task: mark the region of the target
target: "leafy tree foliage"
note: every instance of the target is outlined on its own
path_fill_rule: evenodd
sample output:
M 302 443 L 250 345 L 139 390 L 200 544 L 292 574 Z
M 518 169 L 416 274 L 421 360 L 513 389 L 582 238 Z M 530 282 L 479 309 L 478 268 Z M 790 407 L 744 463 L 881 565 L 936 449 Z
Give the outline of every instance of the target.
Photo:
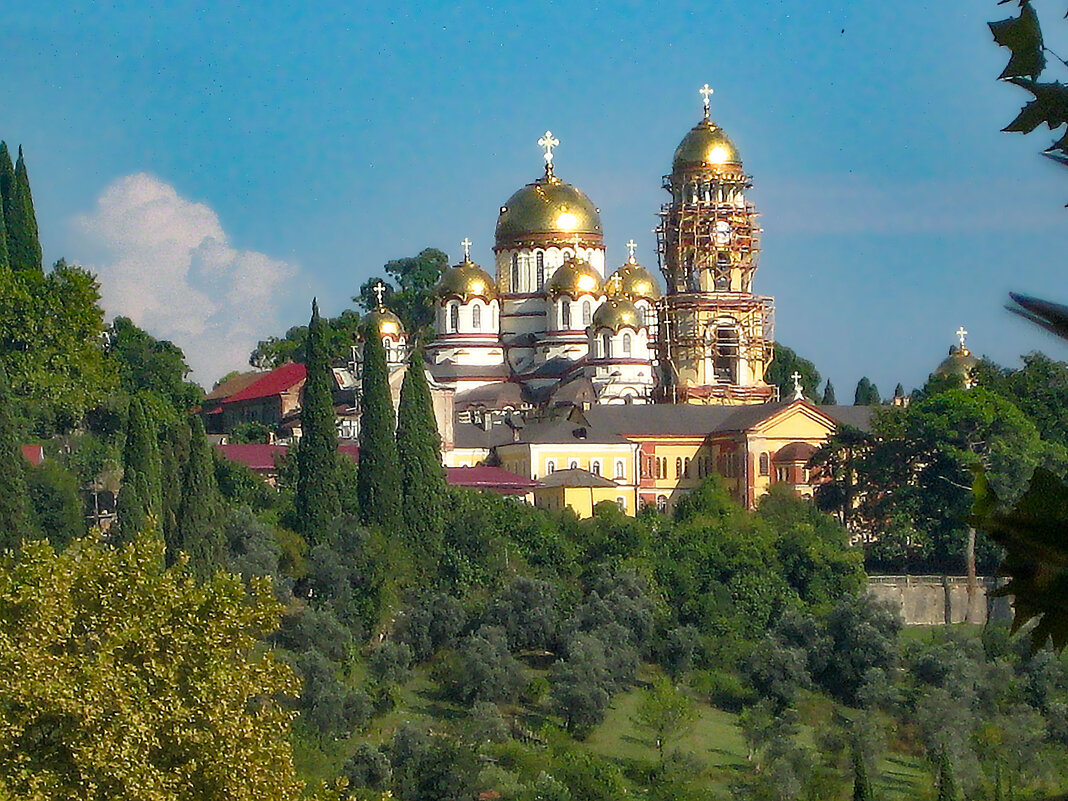
M 294 503 L 294 519 L 299 532 L 310 542 L 319 541 L 341 512 L 337 481 L 337 432 L 332 396 L 334 381 L 329 365 L 324 333 L 316 301 L 313 300 L 311 320 L 308 329 L 307 352 L 307 377 L 303 388 L 301 414 L 302 436 L 297 452 L 297 482 Z
M 800 356 L 788 347 L 777 342 L 774 345 L 773 358 L 764 376 L 765 382 L 779 387 L 780 398 L 785 399 L 792 397 L 794 391 L 793 372 L 800 373 L 802 390 L 805 397 L 812 399 L 818 397 L 818 388 L 821 381 L 820 374 L 812 362 Z
M 388 381 L 388 370 L 384 348 L 378 333 L 370 328 L 365 331 L 359 441 L 358 489 L 361 518 L 365 524 L 379 526 L 385 531 L 396 531 L 402 522 L 401 503 L 401 475 L 394 432 L 395 419 Z
M 429 388 L 426 380 L 422 351 L 417 348 L 412 351 L 404 377 L 399 398 L 396 442 L 403 492 L 402 504 L 403 518 L 413 552 L 428 557 L 440 552 L 443 533 L 446 487 L 445 472 L 441 456 L 441 443 Z
M 416 256 L 392 260 L 385 265 L 384 270 L 394 283 L 375 277 L 369 279 L 360 287 L 359 294 L 352 299 L 369 311 L 377 307 L 377 299 L 372 288 L 380 282 L 387 287 L 384 300 L 400 319 L 411 336 L 430 328 L 434 320 L 433 289 L 448 266 L 448 256 L 436 248 L 426 248 Z
M 288 362 L 296 362 L 305 363 L 307 358 L 306 349 L 308 326 L 293 326 L 281 337 L 270 337 L 259 342 L 249 358 L 250 365 L 258 369 L 267 370 L 274 369 Z M 348 308 L 336 317 L 321 319 L 324 340 L 331 364 L 343 363 L 351 360 L 352 346 L 357 341 L 362 322 L 362 316 L 357 312 Z
M 635 723 L 653 734 L 661 763 L 663 763 L 666 749 L 671 741 L 682 735 L 693 724 L 695 717 L 695 710 L 693 701 L 665 678 L 658 678 L 642 695 L 635 714 Z
M 151 392 L 160 394 L 176 411 L 189 411 L 201 398 L 203 393 L 197 385 L 186 380 L 190 369 L 181 350 L 170 341 L 156 339 L 134 324 L 129 318 L 119 316 L 115 318 L 107 332 L 107 357 L 116 367 L 121 388 L 131 394 Z
M 493 601 L 487 616 L 489 622 L 502 628 L 506 634 L 508 646 L 512 651 L 529 650 L 552 650 L 555 646 L 559 616 L 556 606 L 556 588 L 549 582 L 520 575 L 512 580 Z
M 84 536 L 86 527 L 84 504 L 79 492 L 78 478 L 55 459 L 47 459 L 36 468 L 31 467 L 25 472 L 26 485 L 35 520 L 36 530 L 56 548 L 61 549 L 74 539 Z
M 277 625 L 279 609 L 266 582 L 254 582 L 248 590 L 236 577 L 220 575 L 198 584 L 179 566 L 163 569 L 162 541 L 143 537 L 118 550 L 79 540 L 58 556 L 46 542 L 31 542 L 0 568 L 0 661 L 6 678 L 0 687 L 0 783 L 16 797 L 38 799 L 80 799 L 92 796 L 155 799 L 293 799 L 302 797 L 287 738 L 288 716 L 272 698 L 297 690 L 292 674 L 259 641 Z

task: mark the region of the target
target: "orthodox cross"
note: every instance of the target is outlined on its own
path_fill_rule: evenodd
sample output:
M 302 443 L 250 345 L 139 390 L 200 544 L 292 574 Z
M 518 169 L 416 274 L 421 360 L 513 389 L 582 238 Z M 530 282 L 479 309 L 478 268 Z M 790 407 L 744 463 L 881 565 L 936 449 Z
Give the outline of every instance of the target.
M 791 375 L 794 385 L 794 389 L 793 400 L 799 400 L 803 398 L 803 394 L 801 384 L 801 379 L 802 377 L 799 372 L 795 371 Z
M 629 253 L 629 262 L 635 262 L 634 253 L 637 244 L 632 239 L 626 243 Z
M 960 342 L 960 347 L 961 351 L 965 351 L 965 338 L 968 333 L 966 329 L 962 326 L 955 332 Z
M 465 238 L 461 243 L 464 249 L 464 262 L 469 261 L 469 250 L 472 243 L 469 238 Z
M 709 119 L 710 105 L 710 96 L 713 94 L 714 90 L 710 88 L 707 83 L 698 91 L 703 97 L 705 119 Z
M 378 308 L 383 308 L 383 298 L 386 288 L 384 284 L 379 280 L 372 288 L 372 292 L 376 295 Z
M 546 164 L 546 173 L 551 176 L 553 173 L 553 155 L 552 151 L 555 146 L 559 145 L 560 141 L 552 135 L 551 131 L 547 130 L 544 135 L 538 141 L 538 145 L 545 149 L 544 157 Z
M 576 233 L 574 237 L 574 244 L 575 252 L 574 257 L 577 262 L 581 257 L 580 252 L 580 236 Z

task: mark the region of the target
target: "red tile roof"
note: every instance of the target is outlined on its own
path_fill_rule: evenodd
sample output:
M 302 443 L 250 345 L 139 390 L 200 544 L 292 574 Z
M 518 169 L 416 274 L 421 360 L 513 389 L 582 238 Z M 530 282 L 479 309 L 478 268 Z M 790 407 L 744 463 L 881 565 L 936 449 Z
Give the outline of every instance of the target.
M 44 461 L 44 453 L 43 446 L 39 445 L 20 445 L 22 455 L 32 466 L 37 467 Z
M 506 494 L 524 494 L 542 486 L 539 482 L 524 477 L 499 467 L 484 466 L 447 468 L 447 481 L 448 485 L 476 489 L 487 489 Z
M 288 390 L 306 378 L 306 369 L 304 364 L 289 362 L 266 374 L 243 389 L 224 399 L 221 403 L 226 404 L 241 401 L 272 397 Z

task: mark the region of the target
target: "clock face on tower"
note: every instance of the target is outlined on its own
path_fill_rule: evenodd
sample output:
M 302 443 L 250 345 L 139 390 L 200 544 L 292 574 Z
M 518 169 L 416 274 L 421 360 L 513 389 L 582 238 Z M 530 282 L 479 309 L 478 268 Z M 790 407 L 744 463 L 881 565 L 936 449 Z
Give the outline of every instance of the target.
M 713 233 L 716 244 L 726 244 L 730 241 L 731 233 L 731 227 L 728 222 L 721 220 L 714 223 L 714 231 Z

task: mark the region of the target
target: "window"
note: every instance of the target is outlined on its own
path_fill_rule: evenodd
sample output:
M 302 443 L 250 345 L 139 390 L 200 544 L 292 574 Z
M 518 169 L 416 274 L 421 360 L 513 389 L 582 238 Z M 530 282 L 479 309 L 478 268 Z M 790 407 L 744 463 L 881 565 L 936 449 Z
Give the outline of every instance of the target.
M 611 335 L 607 333 L 602 335 L 602 354 L 604 358 L 611 358 Z
M 626 512 L 626 503 L 625 498 L 621 496 L 617 496 L 616 501 L 617 506 L 620 512 Z
M 519 282 L 519 257 L 517 253 L 513 253 L 511 261 L 510 286 L 512 292 L 518 292 Z
M 472 306 L 472 327 L 477 330 L 481 329 L 481 306 L 477 303 Z
M 668 507 L 667 497 L 664 495 L 657 496 L 656 505 L 658 511 L 662 513 L 666 512 Z
M 675 465 L 675 477 L 680 479 L 683 475 L 683 461 L 681 457 L 677 457 Z
M 569 464 L 569 469 L 577 469 L 579 468 L 579 464 L 577 460 L 572 460 Z
M 544 253 L 539 251 L 536 255 L 536 286 L 535 291 L 542 291 L 544 282 L 545 274 Z
M 802 474 L 803 478 L 803 482 L 807 484 L 810 483 L 811 477 L 810 468 L 805 467 Z
M 623 460 L 615 460 L 615 479 L 625 479 L 625 464 Z
M 591 304 L 588 300 L 583 302 L 582 307 L 582 322 L 584 326 L 589 326 L 591 323 L 591 318 L 592 314 L 591 309 Z
M 453 332 L 458 331 L 459 325 L 459 306 L 456 302 L 449 305 L 449 330 Z
M 770 461 L 768 453 L 765 452 L 760 454 L 759 459 L 759 476 L 769 476 L 769 467 Z
M 592 461 L 591 464 L 591 472 L 596 475 L 601 475 L 601 463 L 598 461 Z
M 781 466 L 776 468 L 776 481 L 782 483 L 790 483 L 790 469 L 786 466 Z
M 688 456 L 684 461 L 684 470 L 686 477 L 691 477 L 691 460 Z
M 571 315 L 570 302 L 567 300 L 561 300 L 561 329 L 569 329 L 571 324 Z
M 628 333 L 624 333 L 622 340 L 622 350 L 623 354 L 629 356 L 631 353 L 631 335 Z
M 555 462 L 551 460 L 546 463 L 546 469 L 547 473 L 551 473 L 555 472 Z

